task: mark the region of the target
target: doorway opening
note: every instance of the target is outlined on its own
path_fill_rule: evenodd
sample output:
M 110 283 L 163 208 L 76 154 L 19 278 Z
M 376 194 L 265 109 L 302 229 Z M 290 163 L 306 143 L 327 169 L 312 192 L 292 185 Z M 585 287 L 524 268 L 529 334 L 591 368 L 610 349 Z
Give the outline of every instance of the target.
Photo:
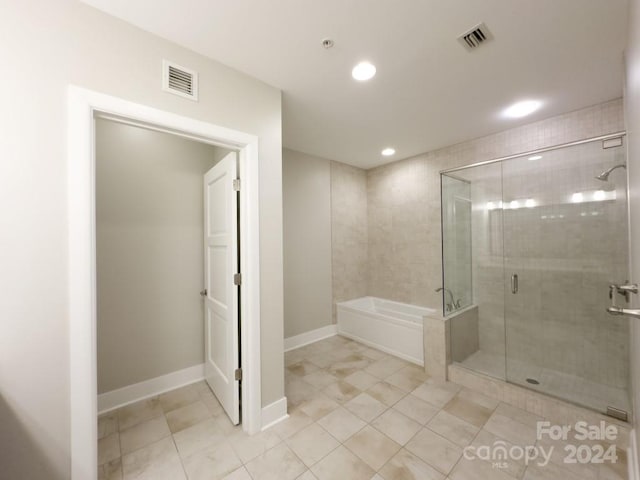
M 242 313 L 239 341 L 243 346 L 240 357 L 243 383 L 241 404 L 243 429 L 252 435 L 261 429 L 260 363 L 259 216 L 258 183 L 258 140 L 255 136 L 163 111 L 70 85 L 68 93 L 69 268 L 70 364 L 72 479 L 95 478 L 97 470 L 97 365 L 96 320 L 97 316 L 96 257 L 95 125 L 97 118 L 105 118 L 151 130 L 163 132 L 238 152 L 236 166 L 242 174 L 242 189 L 233 197 L 238 199 L 239 237 L 242 247 L 237 256 L 242 268 L 242 283 L 238 287 L 238 308 Z

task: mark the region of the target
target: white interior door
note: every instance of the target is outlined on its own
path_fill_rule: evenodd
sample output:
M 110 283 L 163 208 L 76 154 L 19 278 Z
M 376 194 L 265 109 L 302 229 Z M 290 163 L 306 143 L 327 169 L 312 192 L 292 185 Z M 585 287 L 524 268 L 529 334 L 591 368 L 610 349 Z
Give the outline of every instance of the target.
M 232 186 L 237 173 L 237 160 L 236 153 L 230 153 L 204 175 L 205 252 L 205 378 L 233 423 L 237 425 L 240 420 L 239 383 L 234 373 L 239 366 L 238 290 L 234 280 L 234 274 L 238 273 L 237 209 L 237 193 Z

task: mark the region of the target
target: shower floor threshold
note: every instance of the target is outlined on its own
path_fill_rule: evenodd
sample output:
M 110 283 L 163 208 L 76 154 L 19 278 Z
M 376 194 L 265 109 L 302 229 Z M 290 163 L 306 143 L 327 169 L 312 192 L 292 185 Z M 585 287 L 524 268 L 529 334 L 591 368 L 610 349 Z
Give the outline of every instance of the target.
M 507 367 L 506 377 L 511 383 L 579 405 L 605 414 L 608 406 L 631 413 L 629 395 L 626 390 L 618 387 L 601 384 L 581 377 L 511 359 Z M 466 368 L 495 378 L 504 381 L 505 377 L 505 360 L 503 356 L 479 350 L 463 361 L 458 363 Z M 537 385 L 527 380 L 534 380 L 540 382 Z

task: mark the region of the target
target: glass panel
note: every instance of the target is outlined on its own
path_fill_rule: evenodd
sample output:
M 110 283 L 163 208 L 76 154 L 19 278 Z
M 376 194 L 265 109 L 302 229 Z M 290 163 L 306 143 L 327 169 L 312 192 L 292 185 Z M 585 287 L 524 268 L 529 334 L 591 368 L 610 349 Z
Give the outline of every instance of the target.
M 506 349 L 507 380 L 604 412 L 608 406 L 631 412 L 628 398 L 629 326 L 627 318 L 609 316 L 604 309 L 609 305 L 608 284 L 624 282 L 627 278 L 627 241 L 626 174 L 623 168 L 614 169 L 606 181 L 594 178 L 608 168 L 625 163 L 624 147 L 603 149 L 602 142 L 593 142 L 532 156 L 503 162 L 503 219 L 504 225 Z
M 452 291 L 454 301 L 460 300 L 461 308 L 444 314 L 451 315 L 451 353 L 453 361 L 473 370 L 505 380 L 504 294 L 500 286 L 504 284 L 502 220 L 502 175 L 500 162 L 483 166 L 470 168 L 448 175 L 442 174 L 444 286 Z M 449 294 L 445 291 L 445 308 Z M 460 209 L 461 204 L 470 208 Z M 456 197 L 464 200 L 454 201 Z
M 443 254 L 445 267 L 444 278 L 444 314 L 469 306 L 472 301 L 472 281 L 471 262 L 472 258 L 471 245 L 471 212 L 470 183 L 465 180 L 448 176 L 442 176 L 442 193 L 443 235 Z

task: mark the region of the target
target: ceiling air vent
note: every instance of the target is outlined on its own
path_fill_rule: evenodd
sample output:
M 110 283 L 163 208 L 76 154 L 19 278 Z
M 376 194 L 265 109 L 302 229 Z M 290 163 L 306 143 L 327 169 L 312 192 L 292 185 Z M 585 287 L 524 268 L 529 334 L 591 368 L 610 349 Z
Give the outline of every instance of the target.
M 469 51 L 475 50 L 483 44 L 492 39 L 493 39 L 493 36 L 484 23 L 480 23 L 474 27 L 470 30 L 463 34 L 458 37 L 459 42 Z
M 163 60 L 163 90 L 192 100 L 198 101 L 198 74 L 194 71 L 165 60 Z

